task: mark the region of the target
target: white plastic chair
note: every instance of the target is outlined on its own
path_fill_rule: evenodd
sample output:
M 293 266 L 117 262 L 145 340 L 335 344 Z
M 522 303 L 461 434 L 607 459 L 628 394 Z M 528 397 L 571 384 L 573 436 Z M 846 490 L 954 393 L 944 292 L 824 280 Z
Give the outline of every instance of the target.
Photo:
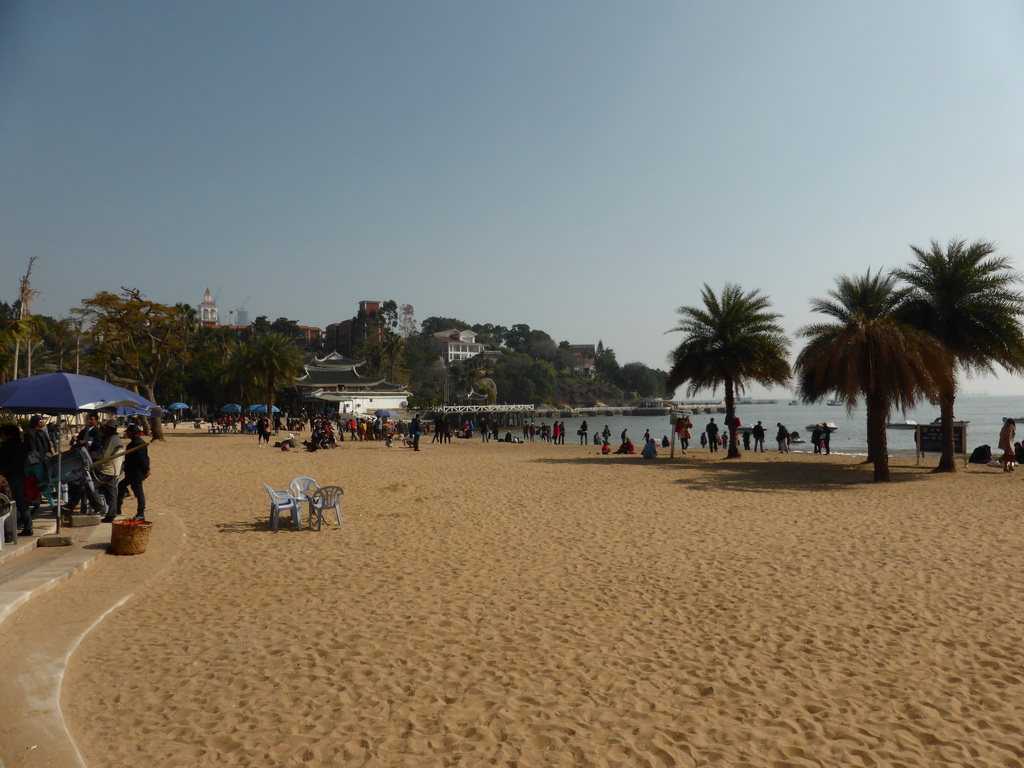
M 287 491 L 276 491 L 268 485 L 264 484 L 270 498 L 271 505 L 270 512 L 270 524 L 273 531 L 277 532 L 279 528 L 279 520 L 282 512 L 290 513 L 293 526 L 296 530 L 301 530 L 301 515 L 298 499 Z
M 317 482 L 312 478 L 308 477 L 298 477 L 289 482 L 289 487 L 293 496 L 301 501 L 307 501 L 312 494 L 319 486 Z
M 325 486 L 319 488 L 308 497 L 309 507 L 309 518 L 308 527 L 312 529 L 314 517 L 316 517 L 317 531 L 321 530 L 324 511 L 333 508 L 336 512 L 339 529 L 343 525 L 340 507 L 341 497 L 344 492 L 340 486 Z

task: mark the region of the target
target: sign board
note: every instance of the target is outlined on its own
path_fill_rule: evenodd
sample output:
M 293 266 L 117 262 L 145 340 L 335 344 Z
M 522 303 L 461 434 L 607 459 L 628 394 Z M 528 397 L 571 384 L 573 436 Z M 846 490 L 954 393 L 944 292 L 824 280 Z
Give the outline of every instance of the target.
M 942 440 L 941 427 L 937 425 L 917 425 L 917 439 L 918 453 L 942 453 Z M 967 424 L 954 424 L 953 428 L 954 454 L 966 454 L 967 436 Z

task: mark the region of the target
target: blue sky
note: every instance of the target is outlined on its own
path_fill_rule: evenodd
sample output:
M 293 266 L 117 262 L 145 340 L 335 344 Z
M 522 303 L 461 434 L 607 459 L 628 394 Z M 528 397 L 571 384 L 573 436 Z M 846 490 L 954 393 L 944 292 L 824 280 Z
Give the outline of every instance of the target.
M 44 293 L 32 309 L 58 317 L 94 292 L 135 286 L 157 301 L 198 303 L 208 286 L 222 307 L 323 326 L 352 316 L 361 298 L 413 304 L 419 321 L 434 314 L 510 326 L 521 322 L 573 343 L 604 341 L 625 361 L 665 368 L 678 306 L 697 303 L 703 282 L 717 289 L 729 281 L 769 294 L 790 332 L 811 321 L 807 301 L 832 287 L 836 276 L 904 264 L 911 244 L 984 237 L 1024 266 L 1024 44 L 1024 5 L 1007 0 L 868 2 L 444 2 L 36 2 L 9 0 L 0 6 L 0 289 L 10 301 L 30 256 L 38 256 L 32 284 Z M 1015 394 L 1024 386 L 1004 373 L 998 380 L 967 381 L 963 390 Z

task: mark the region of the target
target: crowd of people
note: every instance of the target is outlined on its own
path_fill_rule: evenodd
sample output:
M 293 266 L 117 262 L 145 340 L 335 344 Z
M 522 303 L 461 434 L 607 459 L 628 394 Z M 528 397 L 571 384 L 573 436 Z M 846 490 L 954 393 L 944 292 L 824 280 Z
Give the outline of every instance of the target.
M 129 423 L 124 431 L 125 445 L 118 420 L 111 418 L 101 420 L 99 414 L 90 413 L 85 425 L 72 440 L 69 448 L 61 457 L 61 482 L 67 483 L 68 496 L 61 512 L 72 515 L 76 509 L 102 515 L 102 522 L 109 523 L 122 514 L 122 508 L 129 493 L 136 498 L 136 519 L 145 520 L 146 501 L 143 484 L 151 471 L 147 445 L 142 438 L 143 429 L 139 423 Z M 41 415 L 32 415 L 23 433 L 17 423 L 9 422 L 0 426 L 0 490 L 13 501 L 21 537 L 34 534 L 33 512 L 40 507 L 44 493 L 57 491 L 57 456 L 59 445 L 55 426 Z M 7 541 L 13 538 L 13 530 L 3 532 Z

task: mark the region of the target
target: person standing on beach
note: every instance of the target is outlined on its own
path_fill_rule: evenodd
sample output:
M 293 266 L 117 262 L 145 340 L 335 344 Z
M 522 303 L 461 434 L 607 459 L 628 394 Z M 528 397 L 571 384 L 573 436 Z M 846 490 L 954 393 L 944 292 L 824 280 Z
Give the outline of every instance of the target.
M 580 445 L 588 445 L 588 434 L 589 430 L 588 425 L 586 420 L 584 420 L 581 425 L 579 430 L 580 440 Z
M 117 486 L 117 514 L 121 516 L 123 503 L 129 487 L 137 502 L 135 520 L 145 520 L 145 513 L 146 501 L 142 483 L 150 476 L 150 463 L 147 446 L 141 437 L 142 429 L 136 425 L 130 425 L 127 430 L 127 435 L 129 439 L 124 462 L 124 477 Z
M 1015 435 L 1015 420 L 1011 418 L 1007 418 L 1004 422 L 999 435 L 998 448 L 1003 451 L 1000 460 L 1003 466 L 1004 473 L 1015 471 L 1014 465 L 1015 459 L 1014 443 Z
M 21 525 L 20 535 L 30 537 L 33 533 L 33 524 L 29 502 L 24 492 L 26 474 L 25 470 L 26 454 L 26 444 L 23 439 L 18 425 L 14 423 L 6 423 L 0 426 L 0 476 L 4 477 L 10 486 L 16 510 L 16 518 L 13 525 Z M 6 531 L 1 532 L 6 536 Z
M 103 443 L 102 448 L 98 455 L 94 456 L 94 465 L 96 473 L 97 487 L 105 502 L 106 511 L 102 522 L 107 523 L 113 522 L 116 515 L 117 505 L 117 485 L 124 459 L 122 452 L 123 443 L 117 433 L 117 424 L 115 419 L 107 419 L 101 426 L 101 431 L 103 435 Z
M 813 453 L 818 455 L 821 451 L 821 443 L 822 437 L 821 426 L 817 425 L 816 424 L 811 434 L 811 439 L 813 446 Z
M 777 423 L 777 435 L 776 437 L 780 453 L 789 453 L 789 433 L 786 427 L 780 423 Z
M 718 442 L 719 428 L 713 417 L 712 417 L 706 426 L 705 431 L 707 435 L 709 451 L 713 453 L 718 451 Z
M 620 436 L 620 445 L 625 444 L 625 443 L 627 439 L 627 434 L 628 428 L 624 428 Z
M 751 431 L 754 439 L 754 452 L 758 452 L 758 446 L 760 446 L 760 451 L 764 453 L 764 447 L 765 431 L 761 421 L 758 421 Z
M 823 422 L 821 426 L 821 441 L 822 443 L 821 448 L 824 452 L 825 455 L 830 455 L 830 438 L 832 431 L 827 422 Z
M 421 433 L 421 429 L 420 420 L 418 415 L 415 414 L 410 424 L 410 433 L 412 437 L 412 446 L 414 451 L 419 451 L 419 440 Z

